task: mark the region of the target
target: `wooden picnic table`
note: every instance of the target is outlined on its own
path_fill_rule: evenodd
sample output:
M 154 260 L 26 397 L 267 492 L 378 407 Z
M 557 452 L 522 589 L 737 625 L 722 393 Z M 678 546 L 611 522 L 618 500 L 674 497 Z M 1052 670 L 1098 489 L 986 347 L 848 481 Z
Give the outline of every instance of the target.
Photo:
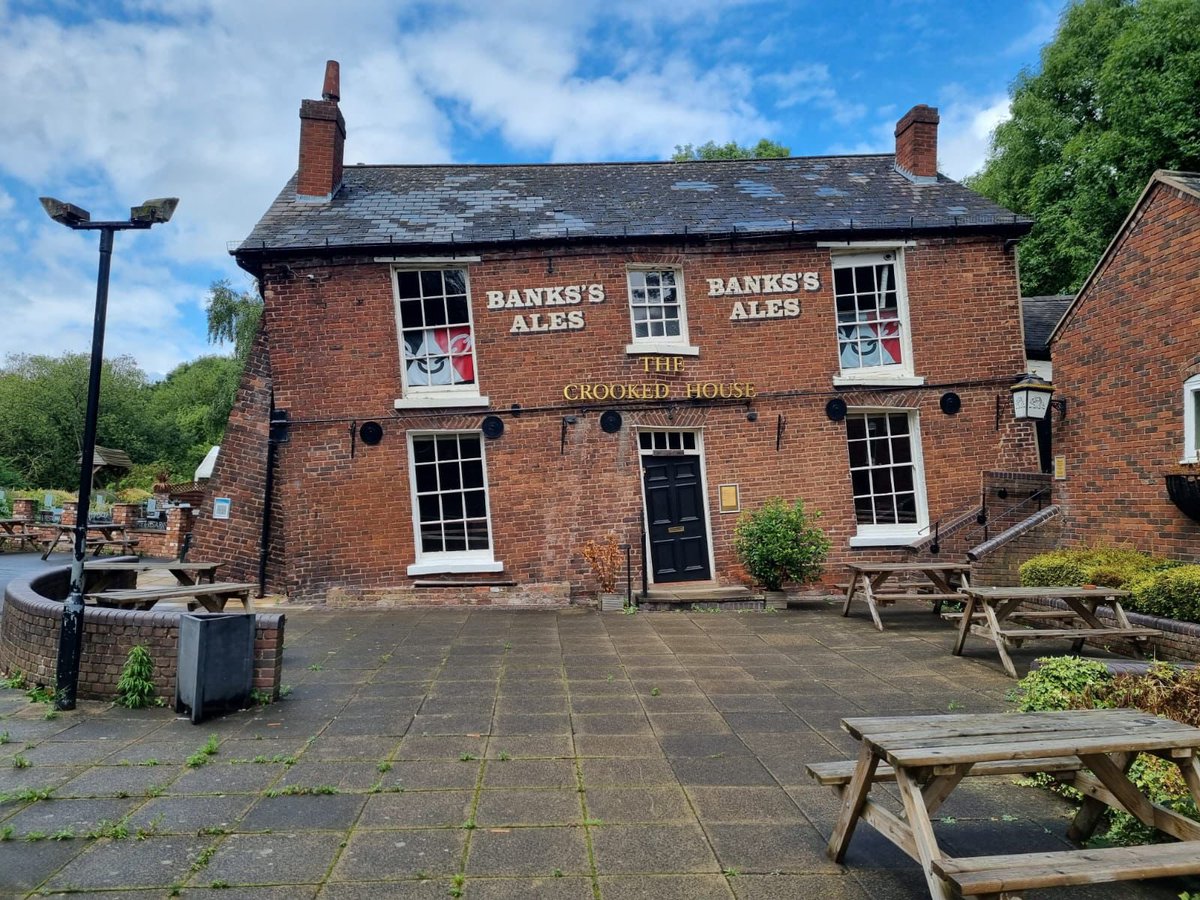
M 1128 596 L 1127 591 L 1109 587 L 967 587 L 962 588 L 967 597 L 952 654 L 961 655 L 967 635 L 972 634 L 991 640 L 996 647 L 1006 672 L 1013 678 L 1019 677 L 1008 651 L 1010 645 L 1020 646 L 1026 640 L 1049 639 L 1069 639 L 1073 641 L 1073 652 L 1078 653 L 1087 637 L 1125 638 L 1133 642 L 1134 652 L 1140 656 L 1137 644 L 1160 634 L 1156 629 L 1132 626 L 1120 602 L 1121 598 Z M 1062 610 L 1021 611 L 1021 606 L 1035 600 L 1056 599 L 1063 601 L 1067 608 Z M 1109 606 L 1119 626 L 1110 628 L 1096 616 L 1099 605 Z M 1060 620 L 1060 627 L 1040 627 L 1047 620 Z M 1014 619 L 1025 622 L 1025 626 L 1005 625 Z M 1061 627 L 1068 622 L 1077 627 Z
M 213 582 L 188 585 L 111 590 L 96 592 L 90 591 L 84 595 L 85 601 L 97 606 L 150 610 L 161 600 L 188 600 L 189 610 L 199 605 L 209 612 L 222 612 L 230 599 L 240 600 L 246 612 L 252 611 L 252 601 L 249 594 L 258 587 L 253 583 Z
M 822 783 L 833 785 L 842 798 L 841 809 L 827 848 L 831 859 L 842 862 L 858 822 L 865 821 L 922 866 L 931 898 L 946 900 L 960 896 L 1008 897 L 1029 889 L 1200 873 L 1200 823 L 1146 798 L 1126 775 L 1139 751 L 1176 763 L 1194 799 L 1200 804 L 1200 729 L 1130 709 L 1106 709 L 1040 713 L 843 719 L 842 728 L 861 743 L 857 762 L 818 764 L 809 768 Z M 965 776 L 1017 772 L 1056 772 L 1055 777 L 1079 790 L 1085 797 L 1067 835 L 1081 842 L 1092 834 L 1107 806 L 1122 810 L 1179 841 L 1147 846 L 951 858 L 939 848 L 931 818 Z M 883 780 L 894 780 L 903 803 L 904 815 L 897 815 L 871 797 L 872 789 Z
M 96 560 L 85 563 L 85 572 L 89 575 L 87 582 L 89 592 L 98 593 L 107 590 L 113 579 L 109 573 L 133 572 L 138 573 L 169 572 L 180 586 L 190 586 L 202 583 L 214 583 L 216 570 L 224 563 L 220 562 L 184 562 L 178 561 L 156 562 L 117 562 Z
M 98 533 L 103 537 L 96 539 L 88 538 L 85 545 L 93 550 L 93 556 L 98 556 L 101 550 L 107 547 L 119 547 L 127 552 L 133 552 L 138 542 L 136 538 L 129 537 L 126 532 L 126 526 L 118 524 L 88 524 L 87 531 Z M 70 545 L 76 525 L 56 524 L 50 526 L 40 526 L 55 528 L 55 536 L 51 539 L 42 539 L 44 550 L 41 558 L 45 561 L 65 537 Z
M 23 519 L 9 518 L 0 520 L 0 550 L 2 550 L 5 544 L 11 541 L 16 543 L 18 549 L 23 549 L 27 544 L 35 548 L 38 544 L 38 537 L 27 530 L 30 521 Z
M 876 628 L 882 632 L 883 626 L 878 611 L 878 606 L 889 605 L 899 599 L 934 601 L 933 613 L 940 613 L 943 601 L 965 601 L 966 597 L 958 586 L 967 584 L 970 571 L 969 563 L 912 562 L 908 563 L 858 563 L 847 565 L 850 574 L 842 616 L 848 616 L 853 600 L 858 596 L 865 601 Z M 886 582 L 896 576 L 924 576 L 926 584 L 906 584 L 901 591 L 881 591 Z

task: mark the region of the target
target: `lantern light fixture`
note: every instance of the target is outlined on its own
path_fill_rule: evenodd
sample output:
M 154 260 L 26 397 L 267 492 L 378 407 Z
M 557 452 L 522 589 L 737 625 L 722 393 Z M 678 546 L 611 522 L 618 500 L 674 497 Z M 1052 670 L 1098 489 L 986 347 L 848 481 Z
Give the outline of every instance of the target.
M 1066 420 L 1066 399 L 1054 399 L 1055 385 L 1033 374 L 1025 374 L 1010 389 L 1012 393 L 1014 418 L 1018 420 L 1044 420 L 1051 407 L 1058 408 L 1061 420 Z

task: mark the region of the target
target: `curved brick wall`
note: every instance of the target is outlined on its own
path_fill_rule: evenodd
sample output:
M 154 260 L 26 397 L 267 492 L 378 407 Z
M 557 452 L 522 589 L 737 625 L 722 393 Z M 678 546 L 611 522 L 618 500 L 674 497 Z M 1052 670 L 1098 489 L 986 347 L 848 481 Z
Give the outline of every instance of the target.
M 154 659 L 156 692 L 169 702 L 174 695 L 179 614 L 172 612 L 136 611 L 87 606 L 84 615 L 84 634 L 78 694 L 81 698 L 108 700 L 115 698 L 117 681 L 129 651 L 137 644 L 145 645 Z M 22 671 L 31 683 L 50 685 L 54 683 L 62 606 L 69 587 L 69 566 L 63 566 L 31 577 L 14 579 L 6 586 L 0 618 L 0 671 Z M 281 671 L 285 616 L 281 614 L 256 614 L 254 688 L 278 698 Z

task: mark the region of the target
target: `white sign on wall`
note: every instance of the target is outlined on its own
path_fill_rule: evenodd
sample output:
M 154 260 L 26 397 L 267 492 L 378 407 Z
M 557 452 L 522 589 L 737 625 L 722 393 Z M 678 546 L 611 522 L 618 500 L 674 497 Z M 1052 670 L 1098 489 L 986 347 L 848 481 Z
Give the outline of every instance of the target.
M 230 519 L 231 499 L 226 497 L 214 498 L 213 505 L 213 519 Z

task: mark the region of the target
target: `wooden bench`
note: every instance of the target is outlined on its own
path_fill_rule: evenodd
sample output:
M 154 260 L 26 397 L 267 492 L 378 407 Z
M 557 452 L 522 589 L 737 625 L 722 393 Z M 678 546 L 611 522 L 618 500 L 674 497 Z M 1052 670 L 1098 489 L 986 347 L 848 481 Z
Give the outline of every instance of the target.
M 135 554 L 138 538 L 90 538 L 85 541 L 87 547 L 91 549 L 93 556 L 99 556 L 101 551 L 106 548 L 120 548 L 124 554 Z
M 23 551 L 28 545 L 28 549 L 37 549 L 41 544 L 41 539 L 36 535 L 28 533 L 15 532 L 11 533 L 0 532 L 0 549 L 4 548 L 8 541 L 15 542 L 17 551 Z
M 114 590 L 87 594 L 85 598 L 97 606 L 130 607 L 137 609 L 149 609 L 162 600 L 187 599 L 189 611 L 201 605 L 209 612 L 222 612 L 230 599 L 239 599 L 247 612 L 253 608 L 250 593 L 258 588 L 254 583 L 215 582 L 195 585 L 155 588 Z
M 939 858 L 932 861 L 933 871 L 951 883 L 960 894 L 966 896 L 989 895 L 1002 897 L 1013 891 L 1062 886 L 1187 875 L 1200 873 L 1200 856 L 1194 841 L 1141 846 L 957 858 Z
M 1062 774 L 1066 777 L 1072 776 L 1083 766 L 1077 757 L 1058 757 L 1011 761 L 993 761 L 976 763 L 967 774 L 972 777 L 1019 775 L 1034 772 Z M 852 760 L 806 764 L 806 771 L 819 785 L 838 788 L 849 784 L 853 775 L 856 763 Z M 882 763 L 877 766 L 873 782 L 890 782 L 895 780 L 895 772 L 891 766 Z

